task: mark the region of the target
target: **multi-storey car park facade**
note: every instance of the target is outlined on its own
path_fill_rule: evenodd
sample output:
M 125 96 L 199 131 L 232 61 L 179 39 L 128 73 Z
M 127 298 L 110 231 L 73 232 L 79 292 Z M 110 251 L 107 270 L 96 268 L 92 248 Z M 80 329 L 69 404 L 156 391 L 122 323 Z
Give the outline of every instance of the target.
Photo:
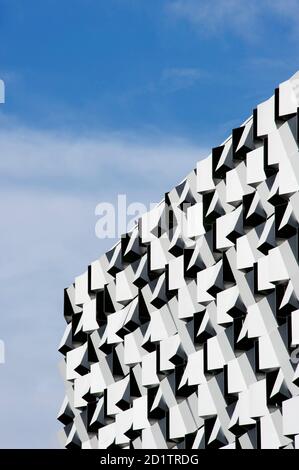
M 64 356 L 62 370 L 66 385 L 66 394 L 58 418 L 64 425 L 61 435 L 65 447 L 100 448 L 116 447 L 137 449 L 204 448 L 299 448 L 299 292 L 298 239 L 299 217 L 299 72 L 289 80 L 281 84 L 270 99 L 258 105 L 249 119 L 232 133 L 228 139 L 197 165 L 180 184 L 173 188 L 153 210 L 143 215 L 134 229 L 123 237 L 111 250 L 89 265 L 87 270 L 65 291 L 64 314 L 67 325 L 59 350 Z

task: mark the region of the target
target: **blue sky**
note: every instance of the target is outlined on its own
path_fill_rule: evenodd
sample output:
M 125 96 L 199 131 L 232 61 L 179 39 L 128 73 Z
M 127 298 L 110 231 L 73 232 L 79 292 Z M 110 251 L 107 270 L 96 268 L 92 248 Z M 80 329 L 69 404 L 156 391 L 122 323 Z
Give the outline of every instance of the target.
M 217 145 L 238 125 L 247 118 L 258 103 L 272 94 L 274 88 L 299 69 L 299 0 L 253 0 L 249 3 L 238 0 L 27 0 L 0 0 L 0 76 L 6 83 L 6 103 L 0 108 L 0 208 L 2 216 L 1 245 L 1 295 L 0 336 L 6 345 L 6 363 L 0 366 L 0 447 L 58 447 L 56 436 L 59 425 L 54 421 L 63 396 L 63 386 L 57 367 L 59 356 L 56 352 L 64 327 L 62 316 L 63 289 L 115 240 L 97 240 L 94 230 L 96 219 L 94 212 L 97 203 L 103 201 L 115 202 L 118 193 L 126 193 L 129 202 L 138 201 L 148 204 L 160 200 L 164 192 L 181 180 L 212 147 Z

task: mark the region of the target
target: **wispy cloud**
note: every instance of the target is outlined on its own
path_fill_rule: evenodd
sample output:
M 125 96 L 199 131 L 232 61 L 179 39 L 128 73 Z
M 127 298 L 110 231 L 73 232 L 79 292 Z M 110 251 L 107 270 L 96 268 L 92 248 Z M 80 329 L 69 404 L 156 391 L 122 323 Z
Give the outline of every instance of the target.
M 42 186 L 46 188 L 69 190 L 73 192 L 92 192 L 99 191 L 100 195 L 106 192 L 126 190 L 126 181 L 133 182 L 135 189 L 142 187 L 157 189 L 157 181 L 162 182 L 172 181 L 174 185 L 177 177 L 182 175 L 191 168 L 202 155 L 205 150 L 194 145 L 185 139 L 174 136 L 163 136 L 153 133 L 149 135 L 139 135 L 133 132 L 100 132 L 96 135 L 87 136 L 74 134 L 29 129 L 21 126 L 16 126 L 5 128 L 1 127 L 0 134 L 0 152 L 6 157 L 0 159 L 0 184 L 5 186 L 15 184 L 25 186 L 31 185 Z
M 125 91 L 121 93 L 121 101 L 123 102 L 139 96 L 152 95 L 150 96 L 161 95 L 165 95 L 169 93 L 173 93 L 190 88 L 209 76 L 208 72 L 196 67 L 187 66 L 189 67 L 167 67 L 158 72 L 155 77 L 146 82 L 139 87 L 129 91 Z
M 252 0 L 249 2 L 245 2 L 238 0 L 175 0 L 167 3 L 167 12 L 176 18 L 185 19 L 199 28 L 202 32 L 212 34 L 219 34 L 220 31 L 229 31 L 247 40 L 254 40 L 258 38 L 265 18 L 273 16 L 277 17 L 282 21 L 287 21 L 292 33 L 299 24 L 298 7 L 299 9 L 299 0 Z
M 284 70 L 290 68 L 290 65 L 287 60 L 281 59 L 283 58 L 267 57 L 253 57 L 249 59 L 248 60 L 246 65 L 250 67 L 254 67 L 266 69 L 277 69 Z
M 174 92 L 180 90 L 189 88 L 193 86 L 197 82 L 205 76 L 206 74 L 202 72 L 199 68 L 185 67 L 187 68 L 179 68 L 173 67 L 175 68 L 167 68 L 163 70 L 161 80 L 163 87 L 170 92 Z

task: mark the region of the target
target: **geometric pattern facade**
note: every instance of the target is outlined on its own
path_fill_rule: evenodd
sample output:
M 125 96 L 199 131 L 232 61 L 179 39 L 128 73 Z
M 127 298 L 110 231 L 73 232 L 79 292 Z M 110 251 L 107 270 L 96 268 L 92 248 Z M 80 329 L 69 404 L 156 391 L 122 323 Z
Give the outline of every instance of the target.
M 62 371 L 66 385 L 66 394 L 58 418 L 63 425 L 62 436 L 65 447 L 150 449 L 257 448 L 299 448 L 299 367 L 297 351 L 299 340 L 299 157 L 298 149 L 299 123 L 299 73 L 278 87 L 271 98 L 257 106 L 251 117 L 205 159 L 198 162 L 197 167 L 151 211 L 143 215 L 134 229 L 128 233 L 109 251 L 96 261 L 65 290 L 64 315 L 67 325 L 59 350 L 64 356 Z

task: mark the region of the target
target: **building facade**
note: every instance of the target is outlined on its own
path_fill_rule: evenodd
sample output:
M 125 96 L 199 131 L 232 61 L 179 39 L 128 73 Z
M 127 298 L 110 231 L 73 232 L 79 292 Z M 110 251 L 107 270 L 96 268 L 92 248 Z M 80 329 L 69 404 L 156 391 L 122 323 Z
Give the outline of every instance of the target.
M 233 131 L 230 137 L 197 165 L 182 182 L 173 188 L 153 210 L 143 215 L 134 229 L 123 237 L 113 248 L 91 264 L 65 291 L 64 314 L 67 325 L 59 350 L 64 356 L 62 370 L 66 385 L 66 394 L 58 418 L 64 426 L 61 434 L 65 447 L 100 448 L 118 447 L 138 449 L 203 448 L 299 448 L 299 268 L 298 264 L 299 192 L 299 73 L 278 87 L 271 98 L 258 105 L 249 119 Z

